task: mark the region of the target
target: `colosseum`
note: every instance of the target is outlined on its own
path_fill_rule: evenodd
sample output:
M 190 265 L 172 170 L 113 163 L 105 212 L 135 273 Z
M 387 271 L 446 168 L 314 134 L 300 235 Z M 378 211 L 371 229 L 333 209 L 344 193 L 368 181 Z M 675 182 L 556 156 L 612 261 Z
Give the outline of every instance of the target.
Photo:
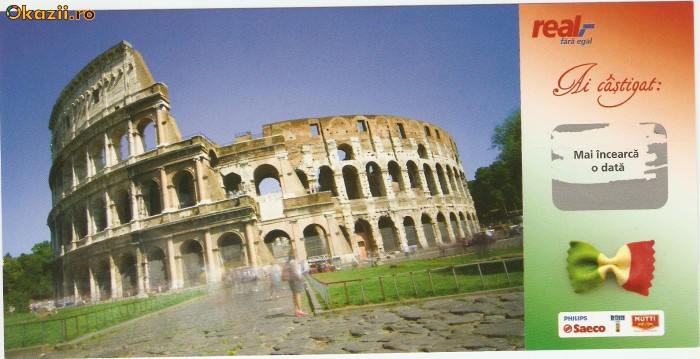
M 232 144 L 219 145 L 200 135 L 183 139 L 170 112 L 168 89 L 164 84 L 155 82 L 139 53 L 123 40 L 90 62 L 64 87 L 53 108 L 48 126 L 52 133 L 52 166 L 49 177 L 53 206 L 48 218 L 54 254 L 56 296 L 94 302 L 211 284 L 221 281 L 228 270 L 260 266 L 284 259 L 290 247 L 296 247 L 300 261 L 331 260 L 335 263 L 361 262 L 374 258 L 390 258 L 413 250 L 421 251 L 470 236 L 479 226 L 456 145 L 448 133 L 431 123 L 396 116 L 360 115 L 299 119 L 263 125 L 261 136 L 248 133 L 231 134 Z

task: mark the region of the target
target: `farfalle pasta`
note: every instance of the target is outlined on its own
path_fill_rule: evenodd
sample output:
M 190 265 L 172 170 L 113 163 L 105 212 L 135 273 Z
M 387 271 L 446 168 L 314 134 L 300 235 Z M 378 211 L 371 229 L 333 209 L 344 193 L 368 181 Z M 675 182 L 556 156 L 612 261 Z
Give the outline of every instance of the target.
M 582 293 L 593 289 L 602 284 L 608 272 L 612 272 L 623 289 L 647 296 L 653 278 L 654 264 L 654 240 L 628 243 L 620 248 L 614 257 L 608 258 L 588 243 L 577 241 L 571 241 L 567 259 L 567 269 L 575 293 Z

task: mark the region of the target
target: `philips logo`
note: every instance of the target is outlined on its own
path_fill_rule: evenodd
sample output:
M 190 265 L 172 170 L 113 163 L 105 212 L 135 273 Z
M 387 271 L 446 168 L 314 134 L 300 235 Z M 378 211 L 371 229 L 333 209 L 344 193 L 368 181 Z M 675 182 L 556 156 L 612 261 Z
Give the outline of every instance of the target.
M 563 321 L 587 321 L 587 316 L 564 316 L 563 319 Z

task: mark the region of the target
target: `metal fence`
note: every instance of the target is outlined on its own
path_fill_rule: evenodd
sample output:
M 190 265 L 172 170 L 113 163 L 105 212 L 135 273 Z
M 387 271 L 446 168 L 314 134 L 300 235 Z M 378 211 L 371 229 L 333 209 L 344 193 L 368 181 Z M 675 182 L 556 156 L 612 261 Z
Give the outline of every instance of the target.
M 512 287 L 522 285 L 523 257 L 504 259 L 488 261 L 445 267 L 358 279 L 328 282 L 322 282 L 309 275 L 309 283 L 316 291 L 324 302 L 326 308 L 330 309 L 352 305 L 361 305 L 394 301 L 413 298 L 433 297 L 471 291 Z
M 21 348 L 43 344 L 54 344 L 71 340 L 88 333 L 94 332 L 167 307 L 202 294 L 202 292 L 186 292 L 176 296 L 170 295 L 157 296 L 141 300 L 120 303 L 116 302 L 112 305 L 106 304 L 100 305 L 99 309 L 61 318 L 52 318 L 5 325 L 4 332 L 5 349 Z M 89 310 L 89 306 L 84 309 Z

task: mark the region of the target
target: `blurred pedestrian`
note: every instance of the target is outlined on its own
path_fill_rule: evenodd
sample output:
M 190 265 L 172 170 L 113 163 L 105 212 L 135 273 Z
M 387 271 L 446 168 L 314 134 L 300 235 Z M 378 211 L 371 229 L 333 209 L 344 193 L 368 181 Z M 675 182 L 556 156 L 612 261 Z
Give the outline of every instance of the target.
M 270 298 L 273 298 L 273 294 L 279 299 L 279 291 L 281 287 L 282 279 L 282 272 L 279 266 L 279 264 L 273 261 L 269 266 L 268 272 L 270 279 Z
M 292 247 L 289 251 L 287 260 L 282 275 L 283 280 L 288 281 L 290 289 L 292 293 L 293 303 L 294 303 L 295 315 L 298 317 L 308 316 L 309 315 L 302 310 L 301 294 L 304 289 L 304 280 L 302 275 L 301 268 L 296 258 L 296 251 Z

